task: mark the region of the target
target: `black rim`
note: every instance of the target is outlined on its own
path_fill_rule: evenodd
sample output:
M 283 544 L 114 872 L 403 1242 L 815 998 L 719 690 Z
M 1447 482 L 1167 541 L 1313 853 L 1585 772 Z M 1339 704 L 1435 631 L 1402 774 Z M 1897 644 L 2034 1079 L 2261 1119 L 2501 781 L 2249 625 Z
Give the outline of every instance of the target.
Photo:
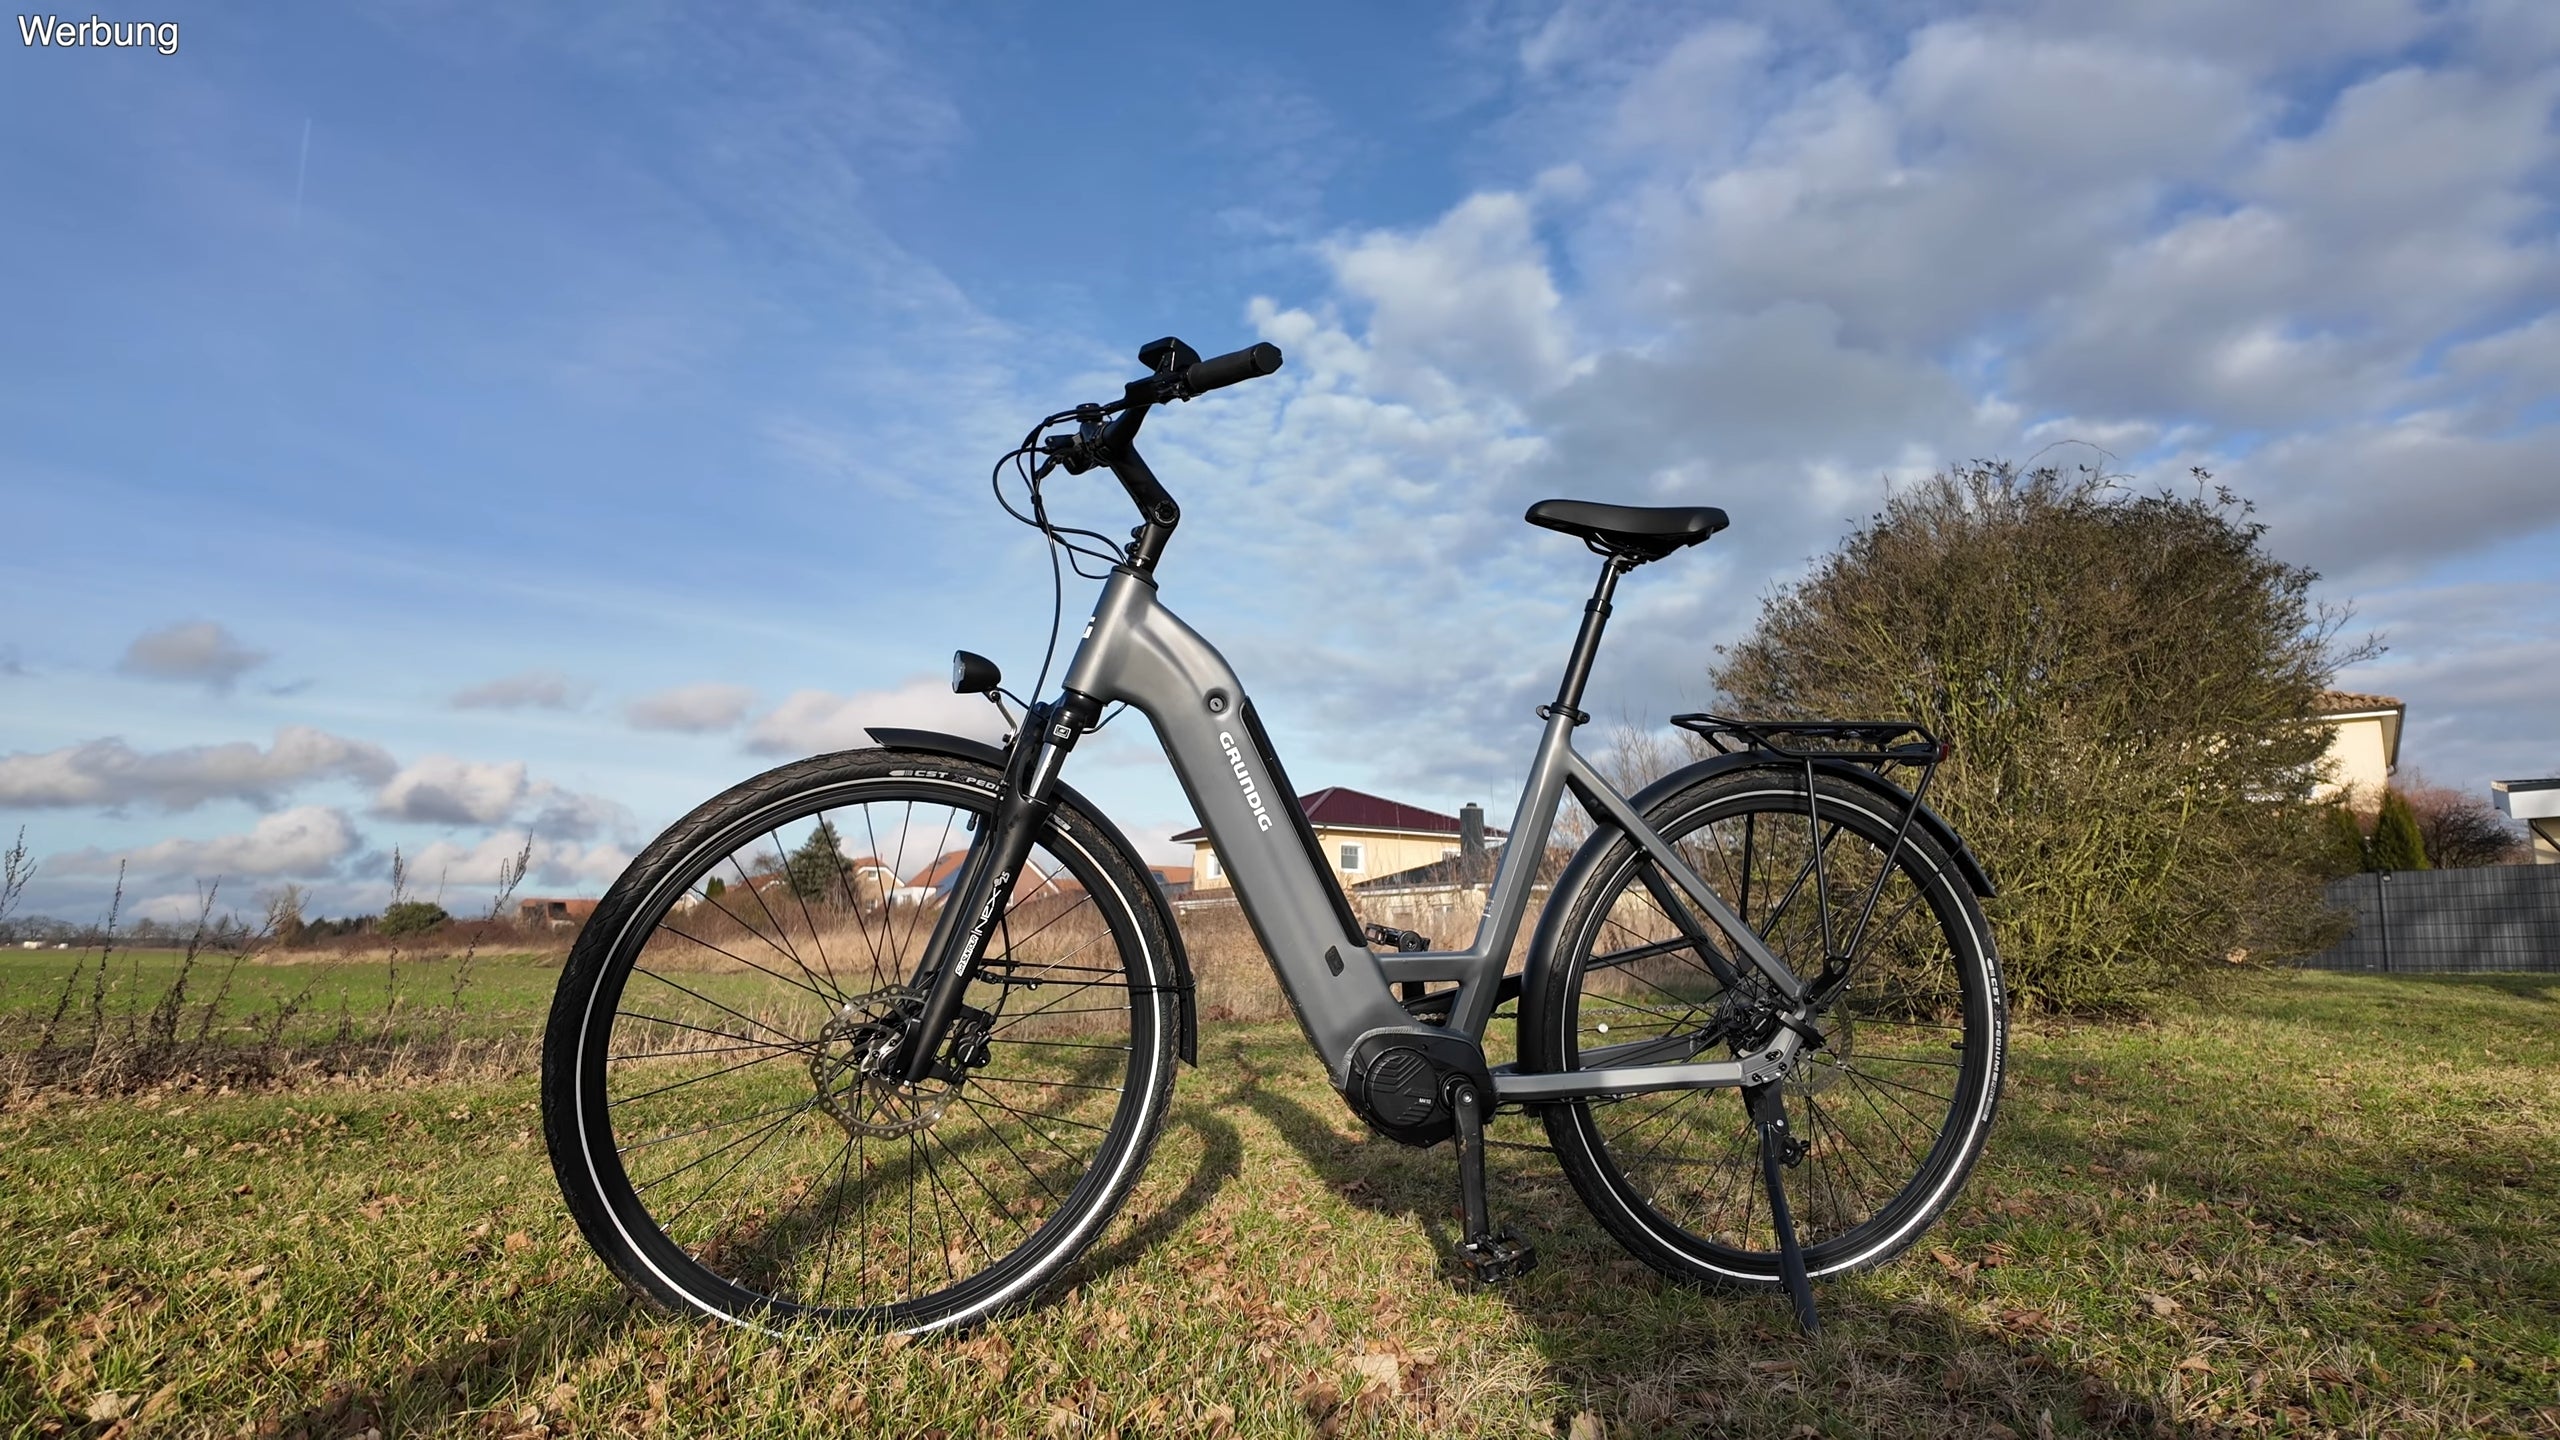
M 606 1044 L 585 1047 L 583 1122 L 597 1176 L 642 1259 L 687 1293 L 720 1310 L 888 1318 L 995 1290 L 1054 1249 L 1053 1228 L 1083 1218 L 1144 1097 L 1138 1076 L 1158 1037 L 1157 1009 L 1120 895 L 1090 851 L 1052 830 L 1035 849 L 966 997 L 983 1055 L 920 1098 L 865 1083 L 860 1057 L 894 1024 L 953 871 L 989 801 L 957 786 L 872 781 L 782 803 L 694 848 L 629 927 L 601 977 L 588 1032 L 602 1025 Z
M 1963 1157 L 1985 1072 L 1988 1005 L 1952 874 L 1908 850 L 1877 885 L 1894 827 L 1845 796 L 1822 793 L 1818 828 L 1798 788 L 1716 797 L 1662 831 L 1685 860 L 1791 969 L 1811 981 L 1836 957 L 1841 989 L 1821 1024 L 1828 1044 L 1807 1052 L 1784 1089 L 1789 1121 L 1807 1152 L 1785 1175 L 1789 1205 L 1811 1268 L 1855 1262 L 1918 1213 Z M 1757 1136 L 1736 1090 L 1664 1092 L 1586 1104 L 1581 1118 L 1596 1161 L 1621 1195 L 1680 1248 L 1751 1273 L 1769 1273 L 1778 1249 L 1763 1189 Z M 1633 855 L 1618 867 L 1582 932 L 1563 1023 L 1569 1067 L 1584 1047 L 1678 1038 L 1702 1059 L 1726 1058 L 1753 1036 L 1754 995 L 1723 987 L 1642 883 L 1647 862 Z M 1749 977 L 1749 963 L 1729 953 L 1734 970 Z

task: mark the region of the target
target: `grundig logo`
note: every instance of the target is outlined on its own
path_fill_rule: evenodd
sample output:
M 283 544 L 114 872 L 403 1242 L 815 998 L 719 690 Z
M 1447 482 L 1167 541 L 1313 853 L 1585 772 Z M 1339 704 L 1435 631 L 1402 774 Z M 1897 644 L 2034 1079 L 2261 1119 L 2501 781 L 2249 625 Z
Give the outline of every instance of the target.
M 1273 822 L 1264 805 L 1239 749 L 1231 733 L 1221 732 L 1218 738 L 1230 760 L 1236 777 L 1261 831 L 1270 831 Z

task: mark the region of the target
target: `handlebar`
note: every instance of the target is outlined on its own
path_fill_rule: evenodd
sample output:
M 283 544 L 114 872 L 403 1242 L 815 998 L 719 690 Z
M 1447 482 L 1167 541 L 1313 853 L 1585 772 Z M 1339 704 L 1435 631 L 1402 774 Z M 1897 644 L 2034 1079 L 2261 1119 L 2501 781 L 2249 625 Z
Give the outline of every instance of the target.
M 1282 367 L 1283 355 L 1279 348 L 1267 341 L 1243 349 L 1193 364 L 1181 375 L 1181 389 L 1188 395 L 1196 395 L 1271 373 Z
M 1137 453 L 1133 443 L 1151 407 L 1170 400 L 1183 400 L 1277 371 L 1284 361 L 1279 347 L 1267 341 L 1206 360 L 1177 338 L 1165 337 L 1142 347 L 1138 358 L 1155 373 L 1125 385 L 1122 401 L 1111 405 L 1083 405 L 1071 414 L 1079 423 L 1075 437 L 1056 436 L 1038 444 L 1045 457 L 1035 473 L 1034 480 L 1061 466 L 1074 475 L 1102 465 L 1112 470 L 1138 509 L 1144 522 L 1134 536 L 1128 562 L 1142 573 L 1150 571 L 1180 517 L 1179 507 Z

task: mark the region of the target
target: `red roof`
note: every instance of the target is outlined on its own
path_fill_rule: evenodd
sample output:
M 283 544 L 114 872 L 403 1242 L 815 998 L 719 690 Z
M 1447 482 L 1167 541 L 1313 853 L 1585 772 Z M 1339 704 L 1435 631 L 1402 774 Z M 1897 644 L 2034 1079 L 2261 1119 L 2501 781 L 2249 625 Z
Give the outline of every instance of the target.
M 939 857 L 914 875 L 906 882 L 909 886 L 922 887 L 933 887 L 938 885 L 952 872 L 957 870 L 967 857 L 968 852 L 965 848 L 950 851 Z
M 1460 819 L 1336 785 L 1299 798 L 1297 803 L 1313 828 L 1397 831 L 1456 837 L 1460 834 Z M 1169 838 L 1176 843 L 1206 839 L 1206 830 L 1197 827 Z M 1505 835 L 1503 829 L 1487 826 L 1484 833 L 1489 837 Z

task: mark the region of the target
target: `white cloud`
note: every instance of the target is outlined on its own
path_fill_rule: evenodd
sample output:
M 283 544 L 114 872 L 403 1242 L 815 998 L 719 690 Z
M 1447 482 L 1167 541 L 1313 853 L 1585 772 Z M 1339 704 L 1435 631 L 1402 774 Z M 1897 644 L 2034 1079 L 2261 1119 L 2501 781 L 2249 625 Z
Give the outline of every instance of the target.
M 181 622 L 138 636 L 130 645 L 117 667 L 126 673 L 157 680 L 203 684 L 218 692 L 227 692 L 242 674 L 269 659 L 266 652 L 247 649 L 218 622 Z
M 584 700 L 588 687 L 555 669 L 534 668 L 501 677 L 455 692 L 450 702 L 456 709 L 572 709 Z
M 1491 383 L 1515 394 L 1535 393 L 1562 378 L 1569 348 L 1560 301 L 1534 230 L 1529 202 L 1519 194 L 1491 193 L 1470 196 L 1428 228 L 1411 235 L 1379 230 L 1330 247 L 1329 256 L 1339 286 L 1372 309 L 1368 338 L 1386 385 L 1398 389 L 1428 382 L 1413 372 L 1424 368 L 1458 380 Z
M 520 854 L 527 854 L 524 835 L 501 830 L 469 844 L 440 839 L 404 856 L 410 889 L 431 894 L 449 886 L 488 887 L 496 885 L 502 867 L 510 866 Z M 609 843 L 586 844 L 536 837 L 531 845 L 523 894 L 542 889 L 574 888 L 595 891 L 610 883 L 629 864 L 631 853 Z
M 429 755 L 409 765 L 384 784 L 374 800 L 374 812 L 386 818 L 445 824 L 491 824 L 506 818 L 527 793 L 527 766 L 522 761 L 498 763 L 465 761 L 448 755 Z
M 745 686 L 716 683 L 700 683 L 672 688 L 636 698 L 624 706 L 627 722 L 639 729 L 685 733 L 710 733 L 734 728 L 755 700 L 755 691 Z
M 378 785 L 393 776 L 397 766 L 381 747 L 297 725 L 279 728 L 273 745 L 264 751 L 246 742 L 139 753 L 119 737 L 108 737 L 45 753 L 17 753 L 0 758 L 0 804 L 32 808 L 115 807 L 142 802 L 170 810 L 189 809 L 209 801 L 229 799 L 270 806 L 295 787 L 318 780 L 340 777 Z
M 360 841 L 346 814 L 330 807 L 297 806 L 259 819 L 248 833 L 204 839 L 171 839 L 129 851 L 110 852 L 88 849 L 48 857 L 46 867 L 67 875 L 112 875 L 120 862 L 137 875 L 187 876 L 200 879 L 289 877 L 316 878 L 334 875 L 340 862 L 356 850 Z
M 876 725 L 936 730 L 991 741 L 1003 732 L 1000 716 L 982 697 L 954 695 L 945 680 L 920 676 L 892 688 L 842 696 L 812 689 L 796 692 L 754 723 L 746 745 L 757 753 L 798 756 L 873 745 L 864 727 Z

